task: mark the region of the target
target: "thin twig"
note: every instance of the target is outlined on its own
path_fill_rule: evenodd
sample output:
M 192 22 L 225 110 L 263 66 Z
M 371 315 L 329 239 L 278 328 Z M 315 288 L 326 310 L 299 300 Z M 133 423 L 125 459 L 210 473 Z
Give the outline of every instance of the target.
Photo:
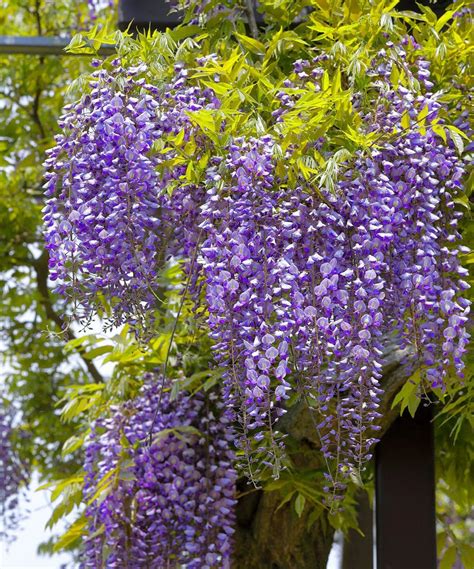
M 164 389 L 171 351 L 172 346 L 180 318 L 182 312 L 193 274 L 194 266 L 197 259 L 197 256 L 203 230 L 201 229 L 197 237 L 195 249 L 191 261 L 188 276 L 175 320 L 174 320 L 164 364 L 158 403 L 157 404 L 150 429 L 148 439 L 148 444 L 151 445 L 152 441 L 153 431 L 160 408 Z

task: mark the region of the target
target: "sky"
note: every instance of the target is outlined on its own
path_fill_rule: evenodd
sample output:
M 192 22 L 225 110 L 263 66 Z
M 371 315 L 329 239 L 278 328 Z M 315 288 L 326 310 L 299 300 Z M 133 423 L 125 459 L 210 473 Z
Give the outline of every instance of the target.
M 60 569 L 61 565 L 71 559 L 68 555 L 57 555 L 53 557 L 39 556 L 36 549 L 40 543 L 47 540 L 54 533 L 59 533 L 60 524 L 56 532 L 45 529 L 45 525 L 52 512 L 52 506 L 49 500 L 49 491 L 43 491 L 35 492 L 31 490 L 28 494 L 28 502 L 23 501 L 23 507 L 30 509 L 30 514 L 22 523 L 21 528 L 16 533 L 16 541 L 9 545 L 0 540 L 0 569 Z M 38 482 L 33 480 L 33 488 L 38 488 Z

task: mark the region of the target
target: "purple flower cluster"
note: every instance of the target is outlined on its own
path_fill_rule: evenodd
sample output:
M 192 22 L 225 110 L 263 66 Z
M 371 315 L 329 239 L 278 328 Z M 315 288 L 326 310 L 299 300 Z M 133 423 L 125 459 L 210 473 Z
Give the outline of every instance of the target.
M 353 106 L 360 119 L 360 131 L 375 141 L 339 166 L 339 176 L 330 192 L 301 177 L 294 182 L 282 167 L 277 135 L 234 139 L 207 163 L 203 182 L 190 183 L 186 175 L 188 164 L 169 142 L 179 138 L 193 150 L 196 164 L 208 142 L 190 120 L 188 112 L 220 107 L 213 93 L 190 86 L 184 68 L 178 66 L 174 80 L 161 89 L 145 83 L 144 70 L 97 71 L 92 95 L 69 109 L 62 123 L 64 131 L 48 160 L 46 223 L 53 278 L 61 279 L 59 291 L 79 298 L 88 316 L 97 309 L 101 295 L 113 304 L 114 322 L 146 322 L 154 308 L 157 271 L 169 254 L 183 259 L 198 312 L 206 314 L 216 362 L 224 368 L 226 403 L 242 426 L 241 441 L 251 476 L 264 466 L 281 464 L 282 436 L 277 429 L 287 398 L 296 393 L 316 412 L 315 423 L 325 457 L 336 464 L 336 473 L 328 477 L 337 493 L 343 488 L 342 479 L 364 464 L 376 439 L 381 373 L 387 338 L 406 350 L 426 389 L 442 387 L 451 368 L 462 376 L 469 303 L 462 295 L 467 286 L 459 259 L 459 216 L 453 199 L 460 190 L 465 165 L 455 149 L 449 129 L 443 131 L 443 106 L 434 93 L 428 63 L 415 55 L 410 62 L 403 47 L 387 43 L 369 67 L 370 101 L 354 94 Z M 277 97 L 281 106 L 272 113 L 279 132 L 297 103 L 300 84 L 311 80 L 318 92 L 325 71 L 332 72 L 332 59 L 324 53 L 312 62 L 296 61 L 295 71 Z M 321 137 L 311 144 L 329 161 L 337 149 Z M 394 64 L 407 75 L 406 86 L 392 83 Z M 284 159 L 293 159 L 291 146 Z
M 370 458 L 370 450 L 376 439 L 381 374 L 385 344 L 396 332 L 400 348 L 408 348 L 427 388 L 442 387 L 451 366 L 461 375 L 468 337 L 466 329 L 470 302 L 463 298 L 465 269 L 460 267 L 457 224 L 461 214 L 455 209 L 453 198 L 460 190 L 464 167 L 452 143 L 447 145 L 431 126 L 439 122 L 441 105 L 432 93 L 428 62 L 417 59 L 412 70 L 422 89 L 419 93 L 390 83 L 392 64 L 383 50 L 373 64 L 373 86 L 380 90 L 378 106 L 359 110 L 369 133 L 375 124 L 383 140 L 368 151 L 360 151 L 344 165 L 334 193 L 326 192 L 322 201 L 305 182 L 282 191 L 288 181 L 275 175 L 274 140 L 268 136 L 257 139 L 236 139 L 228 148 L 225 158 L 216 158 L 208 171 L 208 189 L 201 210 L 201 228 L 205 236 L 199 259 L 205 281 L 208 322 L 217 360 L 226 370 L 226 382 L 237 403 L 237 412 L 243 427 L 245 449 L 262 453 L 264 463 L 278 461 L 280 445 L 272 424 L 282 412 L 282 401 L 292 387 L 322 416 L 317 425 L 324 455 L 337 463 L 337 473 L 330 478 L 337 491 L 343 488 L 338 480 Z M 320 66 L 326 59 L 317 58 L 317 67 L 311 71 L 309 63 L 297 62 L 294 75 L 304 81 L 311 75 L 317 83 L 323 72 Z M 283 109 L 273 114 L 279 122 L 295 104 L 284 92 L 280 98 Z M 407 132 L 403 126 L 406 115 L 414 126 Z M 405 54 L 401 48 L 396 55 L 403 61 Z M 416 125 L 424 113 L 423 129 Z
M 95 420 L 86 447 L 86 474 L 85 497 L 89 504 L 86 512 L 89 536 L 85 542 L 81 568 L 158 569 L 183 567 L 205 569 L 228 567 L 231 552 L 234 517 L 236 473 L 233 466 L 234 456 L 232 449 L 233 437 L 226 411 L 216 396 L 185 398 L 171 403 L 167 392 L 161 393 L 161 377 L 148 374 L 138 397 L 119 407 L 113 407 L 111 417 Z M 155 412 L 159 405 L 159 414 L 155 420 Z
M 13 413 L 7 409 L 0 409 L 0 519 L 2 526 L 0 529 L 0 538 L 6 540 L 11 540 L 15 539 L 14 533 L 21 519 L 20 504 L 19 500 L 23 488 L 27 482 L 27 474 L 24 467 L 21 463 L 15 452 L 12 442 L 13 426 Z
M 283 411 L 282 404 L 291 388 L 313 401 L 324 418 L 319 426 L 323 451 L 328 458 L 335 459 L 340 468 L 359 463 L 375 440 L 366 434 L 377 414 L 382 347 L 380 341 L 382 324 L 386 265 L 376 249 L 382 227 L 374 224 L 370 209 L 377 196 L 359 185 L 351 185 L 343 199 L 328 195 L 326 203 L 300 188 L 276 191 L 272 137 L 257 140 L 235 140 L 224 161 L 216 160 L 208 175 L 212 181 L 201 210 L 201 228 L 206 234 L 199 259 L 206 285 L 206 300 L 209 313 L 208 321 L 217 361 L 226 369 L 226 383 L 236 402 L 244 433 L 243 444 L 253 472 L 252 450 L 265 464 L 278 462 L 281 446 L 273 425 Z
M 247 140 L 237 139 L 229 148 L 225 160 L 216 159 L 208 171 L 209 188 L 201 209 L 201 228 L 205 236 L 198 261 L 206 283 L 206 302 L 209 313 L 208 322 L 217 362 L 225 368 L 227 385 L 240 405 L 239 417 L 245 433 L 250 429 L 267 426 L 273 459 L 277 459 L 280 446 L 271 427 L 279 413 L 274 401 L 284 399 L 289 385 L 285 378 L 288 371 L 289 346 L 285 338 L 285 319 L 278 304 L 282 283 L 288 275 L 287 267 L 282 263 L 279 239 L 281 228 L 275 219 L 275 209 L 278 205 L 279 194 L 274 191 L 273 141 L 271 137 Z M 276 379 L 278 385 L 273 390 L 270 383 Z M 243 438 L 246 448 L 251 444 L 247 437 Z
M 367 164 L 359 183 L 382 191 L 384 197 L 379 209 L 379 222 L 385 226 L 384 251 L 390 270 L 387 293 L 391 300 L 387 310 L 392 322 L 399 330 L 403 345 L 410 345 L 425 379 L 430 387 L 443 387 L 445 378 L 451 366 L 461 375 L 464 365 L 462 359 L 469 338 L 466 329 L 470 304 L 462 295 L 469 285 L 463 280 L 468 271 L 460 266 L 459 255 L 468 251 L 458 243 L 461 237 L 457 228 L 461 212 L 455 209 L 454 197 L 462 191 L 462 179 L 465 172 L 463 160 L 458 157 L 454 144 L 447 144 L 433 129 L 434 125 L 443 123 L 440 113 L 442 106 L 431 92 L 429 62 L 419 59 L 413 65 L 415 78 L 422 84 L 422 94 L 415 95 L 403 86 L 385 92 L 385 100 L 375 112 L 382 127 L 388 132 L 395 130 L 404 131 L 401 122 L 403 116 L 408 116 L 413 128 L 385 144 L 381 149 L 372 153 L 372 162 Z M 379 73 L 388 81 L 391 71 L 390 65 L 379 66 Z M 421 113 L 425 114 L 423 129 L 417 126 Z M 383 50 L 378 56 L 386 61 L 386 54 Z M 405 58 L 404 51 L 398 51 L 399 57 Z M 355 168 L 361 169 L 359 160 Z
M 62 133 L 56 137 L 56 146 L 50 150 L 45 164 L 47 201 L 44 211 L 46 246 L 50 254 L 50 278 L 59 282 L 57 291 L 81 305 L 75 305 L 76 315 L 85 320 L 100 309 L 104 299 L 114 307 L 112 321 L 116 326 L 126 321 L 139 330 L 147 328 L 157 301 L 157 272 L 168 254 L 169 235 L 175 231 L 173 202 L 182 207 L 182 193 L 171 199 L 166 190 L 171 181 L 181 177 L 187 168 L 180 165 L 157 172 L 159 166 L 173 158 L 174 154 L 152 153 L 154 143 L 167 135 L 186 130 L 185 141 L 192 135 L 192 126 L 185 111 L 196 111 L 208 105 L 215 106 L 215 99 L 195 88 L 185 86 L 186 70 L 177 67 L 174 81 L 163 90 L 147 84 L 142 76 L 146 67 L 123 70 L 118 59 L 111 74 L 102 68 L 93 74 L 92 92 L 73 105 L 67 106 L 60 122 Z

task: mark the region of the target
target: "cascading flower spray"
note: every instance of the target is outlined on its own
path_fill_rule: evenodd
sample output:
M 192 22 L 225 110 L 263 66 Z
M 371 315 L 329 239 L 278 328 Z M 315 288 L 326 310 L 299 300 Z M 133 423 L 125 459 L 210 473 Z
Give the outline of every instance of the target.
M 81 567 L 95 569 L 99 566 L 136 569 L 156 569 L 186 567 L 193 569 L 227 567 L 231 551 L 234 517 L 236 474 L 234 468 L 233 435 L 228 414 L 216 393 L 171 401 L 168 393 L 161 390 L 170 386 L 159 375 L 147 374 L 140 392 L 137 397 L 113 408 L 111 416 L 95 420 L 85 446 L 86 462 L 85 498 L 89 504 L 86 510 L 90 536 L 85 543 Z M 96 494 L 99 486 L 108 480 L 109 490 L 105 497 Z
M 0 521 L 2 525 L 0 528 L 0 538 L 8 542 L 9 541 L 15 539 L 15 531 L 18 527 L 22 518 L 20 500 L 24 503 L 25 497 L 23 491 L 28 483 L 28 472 L 27 465 L 23 463 L 15 451 L 13 440 L 14 426 L 14 409 L 3 401 L 0 410 Z
M 458 219 L 453 197 L 460 189 L 465 166 L 448 135 L 441 136 L 443 105 L 431 91 L 429 66 L 425 60 L 408 61 L 403 47 L 387 43 L 387 51 L 380 51 L 368 74 L 374 95 L 368 104 L 355 94 L 352 103 L 360 118 L 362 135 L 378 134 L 372 145 L 356 151 L 339 165 L 339 176 L 331 188 L 320 187 L 301 176 L 294 182 L 278 164 L 278 129 L 296 104 L 299 82 L 313 81 L 315 93 L 322 89 L 322 79 L 334 63 L 329 56 L 317 56 L 313 62 L 298 61 L 277 99 L 281 106 L 274 111 L 270 134 L 233 138 L 210 157 L 201 180 L 191 183 L 186 175 L 188 164 L 169 142 L 181 137 L 194 148 L 196 162 L 209 140 L 189 117 L 197 110 L 216 111 L 220 104 L 212 89 L 193 87 L 184 66 L 178 65 L 173 81 L 156 87 L 145 81 L 146 69 L 96 71 L 92 94 L 68 109 L 62 121 L 63 131 L 47 161 L 46 239 L 51 258 L 52 277 L 60 280 L 58 291 L 77 298 L 87 316 L 95 313 L 103 296 L 112 306 L 114 324 L 128 322 L 140 334 L 143 328 L 152 328 L 157 273 L 169 254 L 182 259 L 190 282 L 189 290 L 198 308 L 204 307 L 216 362 L 224 369 L 225 398 L 241 428 L 241 441 L 250 475 L 258 477 L 263 467 L 273 466 L 276 476 L 282 463 L 283 446 L 277 423 L 289 396 L 296 394 L 311 408 L 329 470 L 329 487 L 341 498 L 346 480 L 368 461 L 376 437 L 383 358 L 388 339 L 405 349 L 425 388 L 442 387 L 451 366 L 461 375 L 468 336 L 466 326 L 469 302 L 462 297 L 464 269 L 459 264 Z M 410 74 L 411 86 L 394 85 L 391 76 L 395 60 Z M 327 161 L 339 150 L 322 137 L 313 143 Z M 291 145 L 283 159 L 291 160 Z

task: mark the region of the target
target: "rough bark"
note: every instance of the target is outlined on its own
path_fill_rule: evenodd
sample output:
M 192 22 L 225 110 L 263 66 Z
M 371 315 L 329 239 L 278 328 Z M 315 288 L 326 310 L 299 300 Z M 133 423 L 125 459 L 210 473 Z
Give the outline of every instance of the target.
M 299 518 L 294 514 L 293 505 L 287 504 L 279 509 L 281 498 L 277 492 L 265 492 L 259 490 L 240 499 L 237 515 L 237 535 L 233 568 L 238 569 L 325 569 L 328 557 L 332 544 L 334 531 L 326 522 L 325 516 L 320 517 L 308 530 L 308 512 Z
M 333 542 L 334 532 L 328 521 L 328 513 L 324 511 L 312 526 L 308 527 L 309 512 L 304 511 L 301 518 L 297 517 L 291 502 L 280 508 L 281 496 L 276 492 L 267 492 L 249 489 L 242 480 L 240 489 L 242 496 L 239 500 L 237 511 L 237 528 L 233 569 L 326 569 L 329 553 Z M 305 463 L 298 465 L 310 468 L 321 465 L 318 439 L 310 413 L 302 401 L 293 407 L 280 421 L 279 429 L 287 433 L 291 441 L 291 447 L 305 449 L 297 459 L 304 457 Z M 380 408 L 383 416 L 380 421 L 382 435 L 398 415 L 398 410 L 392 410 L 391 405 L 394 397 L 407 378 L 407 370 L 401 363 L 405 354 L 395 347 L 388 348 L 385 359 L 386 363 L 382 384 L 384 391 Z

